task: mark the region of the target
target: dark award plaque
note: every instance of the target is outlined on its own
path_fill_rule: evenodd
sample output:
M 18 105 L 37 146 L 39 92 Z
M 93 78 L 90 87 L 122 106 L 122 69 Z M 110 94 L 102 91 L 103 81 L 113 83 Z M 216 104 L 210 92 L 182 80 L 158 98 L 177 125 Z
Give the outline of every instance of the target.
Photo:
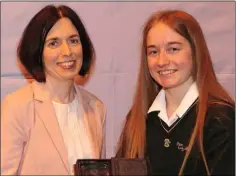
M 74 166 L 75 175 L 84 176 L 114 176 L 119 175 L 128 176 L 126 175 L 133 176 L 146 176 L 148 175 L 148 171 L 147 164 L 145 159 L 140 159 L 116 158 L 112 158 L 110 159 L 79 159 Z
M 75 174 L 75 175 L 84 176 L 110 176 L 111 174 L 111 165 L 110 160 L 102 159 L 80 159 L 82 160 L 77 160 L 77 161 L 74 168 Z

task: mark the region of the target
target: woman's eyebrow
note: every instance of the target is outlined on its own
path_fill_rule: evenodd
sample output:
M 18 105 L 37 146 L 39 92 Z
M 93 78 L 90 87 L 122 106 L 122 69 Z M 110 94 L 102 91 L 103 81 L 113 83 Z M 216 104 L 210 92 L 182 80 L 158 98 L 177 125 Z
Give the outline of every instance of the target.
M 51 40 L 58 40 L 60 38 L 58 37 L 54 37 L 50 38 L 50 37 L 44 42 L 47 42 Z M 73 34 L 68 37 L 68 38 L 79 37 L 79 35 L 77 34 Z
M 74 34 L 70 36 L 69 37 L 69 38 L 78 37 L 80 36 L 78 34 Z
M 51 37 L 53 38 L 49 38 L 44 42 L 47 42 L 51 40 L 58 40 L 60 38 L 56 37 Z

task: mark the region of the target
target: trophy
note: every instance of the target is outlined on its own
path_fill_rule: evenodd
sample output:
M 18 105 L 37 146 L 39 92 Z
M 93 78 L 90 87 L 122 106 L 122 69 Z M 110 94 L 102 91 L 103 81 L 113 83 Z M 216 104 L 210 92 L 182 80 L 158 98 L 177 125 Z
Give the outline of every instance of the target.
M 133 158 L 134 159 L 128 158 L 112 158 L 110 159 L 78 159 L 75 165 L 74 166 L 75 175 L 84 176 L 114 176 L 119 175 L 128 176 L 126 175 L 133 176 L 146 176 L 148 175 L 148 171 L 147 164 L 145 159 Z

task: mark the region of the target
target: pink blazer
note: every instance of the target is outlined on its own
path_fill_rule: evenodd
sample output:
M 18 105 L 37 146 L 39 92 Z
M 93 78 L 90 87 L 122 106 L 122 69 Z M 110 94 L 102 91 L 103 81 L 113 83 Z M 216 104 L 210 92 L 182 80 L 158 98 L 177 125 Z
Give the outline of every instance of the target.
M 8 174 L 15 175 L 69 175 L 70 171 L 68 162 L 67 153 L 63 139 L 50 96 L 44 84 L 35 81 L 17 91 L 6 96 L 2 103 L 1 120 L 1 174 L 4 175 Z M 80 87 L 75 85 L 76 90 L 79 102 L 82 106 L 81 110 L 84 115 L 86 126 L 89 132 L 87 137 L 91 140 L 93 151 L 93 157 L 97 159 L 100 158 L 105 158 L 105 140 L 104 136 L 105 132 L 105 109 L 103 103 L 93 95 Z

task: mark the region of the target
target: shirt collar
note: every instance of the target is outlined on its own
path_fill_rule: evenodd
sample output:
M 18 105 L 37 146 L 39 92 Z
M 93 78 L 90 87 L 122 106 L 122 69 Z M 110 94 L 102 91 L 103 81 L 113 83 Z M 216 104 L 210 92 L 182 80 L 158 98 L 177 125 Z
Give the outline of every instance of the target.
M 195 102 L 199 95 L 198 89 L 196 83 L 194 82 L 190 87 L 188 91 L 185 95 L 179 106 L 176 111 L 176 114 L 181 118 L 184 114 L 194 102 Z
M 181 102 L 179 106 L 176 110 L 171 118 L 168 118 L 167 115 L 166 108 L 165 91 L 162 89 L 158 94 L 150 108 L 149 107 L 148 113 L 152 112 L 153 111 L 157 111 L 161 112 L 157 115 L 168 124 L 173 124 L 176 119 L 177 121 L 177 117 L 180 118 L 181 118 L 188 109 L 195 101 L 198 98 L 199 94 L 196 83 L 194 82 L 189 88 L 187 92 Z

